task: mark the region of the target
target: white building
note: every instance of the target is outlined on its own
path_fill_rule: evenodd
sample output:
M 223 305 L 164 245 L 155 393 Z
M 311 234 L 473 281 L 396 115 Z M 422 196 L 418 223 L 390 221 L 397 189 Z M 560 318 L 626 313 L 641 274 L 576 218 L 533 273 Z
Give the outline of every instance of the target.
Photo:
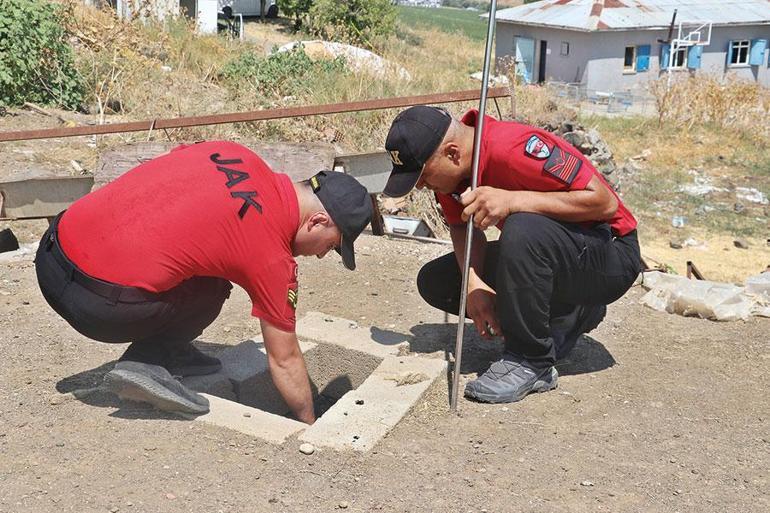
M 770 86 L 770 72 L 768 58 L 768 41 L 770 37 L 770 0 L 543 0 L 538 2 L 501 10 L 496 13 L 496 55 L 498 63 L 514 61 L 517 72 L 526 82 L 554 81 L 579 84 L 591 90 L 632 91 L 641 88 L 649 80 L 659 78 L 663 73 L 688 74 L 711 73 L 720 76 L 732 75 Z

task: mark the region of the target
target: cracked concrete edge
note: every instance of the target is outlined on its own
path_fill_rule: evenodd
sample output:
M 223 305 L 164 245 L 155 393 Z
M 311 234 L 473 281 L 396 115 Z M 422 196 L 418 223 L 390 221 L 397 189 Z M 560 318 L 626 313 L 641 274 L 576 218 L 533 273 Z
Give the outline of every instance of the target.
M 201 394 L 209 400 L 211 410 L 207 414 L 195 417 L 194 420 L 220 427 L 223 427 L 256 437 L 269 442 L 280 444 L 290 437 L 305 429 L 307 425 L 301 422 L 253 408 L 231 401 L 207 394 Z
M 397 354 L 400 346 L 410 340 L 411 336 L 388 330 L 372 327 L 359 326 L 355 321 L 335 317 L 319 312 L 309 312 L 296 323 L 296 333 L 299 338 L 337 345 L 362 352 L 382 358 Z
M 414 356 L 400 357 L 389 356 L 385 358 L 381 364 L 360 387 L 347 393 L 314 424 L 306 429 L 299 437 L 300 441 L 338 450 L 352 450 L 366 452 L 373 448 L 417 403 L 430 386 L 445 372 L 447 364 L 444 360 L 428 359 Z M 425 376 L 422 381 L 398 385 L 400 376 Z

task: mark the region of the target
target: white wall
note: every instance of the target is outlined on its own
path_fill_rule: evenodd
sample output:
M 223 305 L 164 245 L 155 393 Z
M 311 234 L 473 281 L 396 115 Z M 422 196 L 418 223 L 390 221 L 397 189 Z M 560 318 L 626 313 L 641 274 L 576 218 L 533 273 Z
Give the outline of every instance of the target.
M 534 77 L 536 81 L 540 79 L 538 73 L 540 41 L 546 40 L 551 51 L 546 57 L 546 80 L 584 84 L 588 89 L 612 91 L 640 91 L 645 89 L 647 81 L 659 78 L 663 73 L 659 67 L 660 45 L 657 39 L 666 39 L 668 30 L 654 31 L 631 31 L 627 32 L 605 31 L 592 33 L 497 22 L 496 54 L 497 60 L 506 55 L 514 55 L 513 42 L 515 36 L 534 38 L 536 42 L 535 69 Z M 762 65 L 749 67 L 731 68 L 726 65 L 728 44 L 731 39 L 770 39 L 770 26 L 750 26 L 746 27 L 715 27 L 712 32 L 711 44 L 704 48 L 701 69 L 696 71 L 682 70 L 672 71 L 673 74 L 693 73 L 711 73 L 719 76 L 732 75 L 770 87 L 770 70 L 768 66 L 768 49 Z M 647 72 L 623 74 L 624 51 L 626 46 L 651 45 L 650 66 Z M 570 46 L 569 56 L 560 56 L 561 42 L 568 42 Z

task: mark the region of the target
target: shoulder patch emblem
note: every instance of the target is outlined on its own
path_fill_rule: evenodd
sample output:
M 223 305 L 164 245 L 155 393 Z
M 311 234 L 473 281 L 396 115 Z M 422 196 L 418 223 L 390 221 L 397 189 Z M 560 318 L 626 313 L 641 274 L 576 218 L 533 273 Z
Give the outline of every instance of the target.
M 581 160 L 570 153 L 563 151 L 558 147 L 554 146 L 550 156 L 544 165 L 543 170 L 563 182 L 569 185 L 574 181 L 582 164 Z
M 291 289 L 288 289 L 287 300 L 292 309 L 296 310 L 298 301 L 298 294 L 297 290 L 293 289 L 289 288 Z
M 546 159 L 551 155 L 551 151 L 545 142 L 540 139 L 537 135 L 532 135 L 527 142 L 525 148 L 525 153 L 537 159 Z

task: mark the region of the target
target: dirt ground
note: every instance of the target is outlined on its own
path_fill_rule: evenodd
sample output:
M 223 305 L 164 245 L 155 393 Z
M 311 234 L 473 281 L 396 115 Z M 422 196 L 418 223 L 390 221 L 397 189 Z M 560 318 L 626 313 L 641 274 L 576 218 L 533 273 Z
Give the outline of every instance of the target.
M 96 385 L 125 348 L 86 340 L 47 307 L 37 287 L 31 261 L 0 264 L 0 512 L 303 512 L 307 511 L 618 512 L 766 512 L 770 504 L 770 318 L 725 324 L 659 313 L 638 305 L 640 290 L 634 289 L 610 307 L 606 321 L 561 364 L 559 389 L 514 404 L 492 406 L 460 400 L 458 416 L 448 411 L 448 383 L 439 381 L 409 415 L 370 454 L 318 451 L 309 457 L 299 452 L 296 438 L 278 447 L 238 433 L 166 415 L 104 395 L 75 399 L 65 393 Z M 421 264 L 447 250 L 445 246 L 364 236 L 359 244 L 357 272 L 346 271 L 336 257 L 301 260 L 299 317 L 311 309 L 412 336 L 412 351 L 441 354 L 453 348 L 455 324 L 421 302 L 413 280 Z M 235 344 L 257 334 L 257 321 L 249 316 L 248 296 L 238 289 L 227 303 L 221 316 L 200 338 L 208 343 Z M 499 354 L 501 345 L 471 339 L 463 358 L 462 380 L 471 379 Z M 14 226 L 25 239 L 41 234 L 46 222 L 30 222 Z
M 460 400 L 458 416 L 448 411 L 448 382 L 438 382 L 410 414 L 368 455 L 319 451 L 309 457 L 299 452 L 296 438 L 278 447 L 238 433 L 170 416 L 98 394 L 75 400 L 69 392 L 97 385 L 125 347 L 91 342 L 73 330 L 47 306 L 37 287 L 33 263 L 28 261 L 0 264 L 0 512 L 303 512 L 307 511 L 616 512 L 770 512 L 770 318 L 722 324 L 660 313 L 638 305 L 641 291 L 636 288 L 610 307 L 606 321 L 559 364 L 560 388 L 513 405 L 492 406 Z M 348 273 L 335 257 L 301 260 L 299 316 L 317 310 L 384 330 L 412 335 L 412 351 L 443 356 L 453 350 L 456 324 L 425 304 L 418 295 L 414 280 L 420 265 L 448 250 L 446 246 L 364 236 L 358 247 L 359 270 Z M 122 140 L 114 137 L 93 143 L 87 138 L 0 144 L 4 180 L 42 174 L 76 174 L 71 159 L 87 170 L 93 169 L 99 151 Z M 750 250 L 735 249 L 726 237 L 707 239 L 711 249 L 670 250 L 667 236 L 641 233 L 647 256 L 678 265 L 693 259 L 708 277 L 737 281 L 770 265 L 765 241 L 752 240 Z M 236 344 L 258 334 L 258 321 L 250 317 L 247 294 L 236 289 L 219 319 L 200 338 L 207 343 Z M 501 343 L 480 342 L 470 328 L 462 370 L 463 381 L 471 379 L 501 353 Z M 18 109 L 0 120 L 2 130 L 58 126 L 57 120 Z M 22 242 L 33 242 L 46 229 L 46 221 L 0 223 L 0 228 L 11 227 Z

